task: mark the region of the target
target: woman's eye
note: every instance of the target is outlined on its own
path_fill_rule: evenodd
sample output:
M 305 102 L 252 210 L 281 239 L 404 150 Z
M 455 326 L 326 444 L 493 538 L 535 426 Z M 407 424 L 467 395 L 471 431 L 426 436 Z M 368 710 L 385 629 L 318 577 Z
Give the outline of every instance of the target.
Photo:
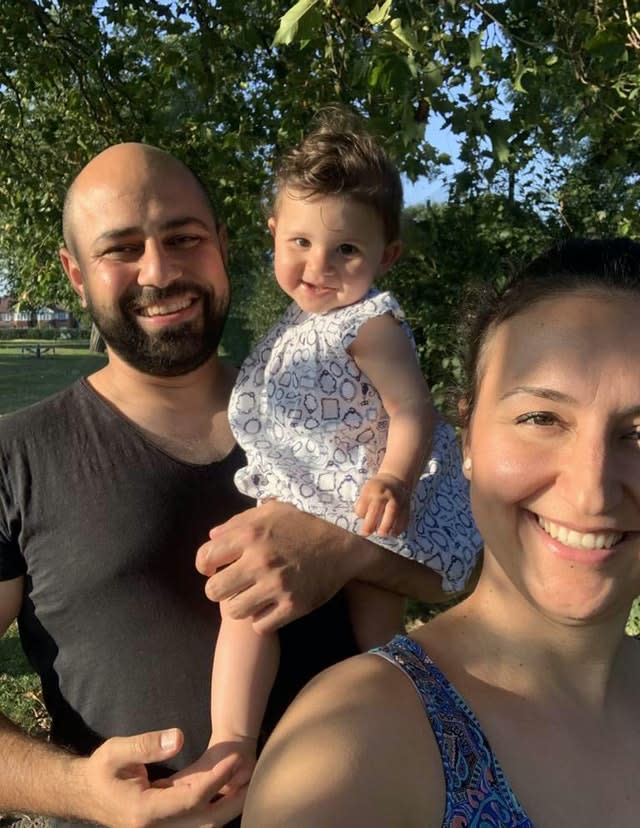
M 340 245 L 338 249 L 341 254 L 345 255 L 353 255 L 358 252 L 357 248 L 351 244 L 346 243 Z
M 640 424 L 631 430 L 627 435 L 625 435 L 627 439 L 634 441 L 640 444 Z
M 528 424 L 538 426 L 549 426 L 558 424 L 558 419 L 556 415 L 550 412 L 543 412 L 531 412 L 518 416 L 515 421 L 518 424 Z
M 306 248 L 310 246 L 310 244 L 309 240 L 303 237 L 298 237 L 293 240 L 295 245 Z

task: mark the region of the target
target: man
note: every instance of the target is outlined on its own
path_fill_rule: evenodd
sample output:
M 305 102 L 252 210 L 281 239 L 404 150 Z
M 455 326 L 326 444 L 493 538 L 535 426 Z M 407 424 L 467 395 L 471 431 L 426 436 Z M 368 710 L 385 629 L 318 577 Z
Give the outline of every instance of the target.
M 23 647 L 40 676 L 52 721 L 52 745 L 34 741 L 0 716 L 0 811 L 28 811 L 112 825 L 222 825 L 241 811 L 242 793 L 209 802 L 226 780 L 225 768 L 198 786 L 173 786 L 165 777 L 193 762 L 205 748 L 209 736 L 209 669 L 219 620 L 218 606 L 205 597 L 202 578 L 192 565 L 196 548 L 200 570 L 208 575 L 207 594 L 214 601 L 226 600 L 233 617 L 253 617 L 257 629 L 274 629 L 300 618 L 282 630 L 282 663 L 267 725 L 272 725 L 292 696 L 315 671 L 355 651 L 339 591 L 351 579 L 363 579 L 399 591 L 439 600 L 437 575 L 318 519 L 298 513 L 294 508 L 271 502 L 257 511 L 234 490 L 233 473 L 244 462 L 227 426 L 226 407 L 235 374 L 215 353 L 228 307 L 225 234 L 198 179 L 180 162 L 158 149 L 138 144 L 114 145 L 96 157 L 78 174 L 65 199 L 63 269 L 107 342 L 108 364 L 89 378 L 0 424 L 0 634 L 18 616 Z

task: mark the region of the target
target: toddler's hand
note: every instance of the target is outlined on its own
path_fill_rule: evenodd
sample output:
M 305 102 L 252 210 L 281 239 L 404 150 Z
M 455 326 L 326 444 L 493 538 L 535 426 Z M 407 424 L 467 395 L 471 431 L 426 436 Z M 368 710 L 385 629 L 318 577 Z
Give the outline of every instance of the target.
M 226 741 L 212 742 L 202 756 L 188 767 L 170 777 L 171 783 L 177 785 L 192 785 L 203 775 L 210 775 L 225 768 L 229 774 L 226 784 L 220 788 L 218 792 L 220 796 L 234 795 L 247 786 L 253 772 L 256 762 L 256 740 L 246 737 L 235 737 Z
M 361 489 L 360 494 L 355 506 L 355 512 L 363 521 L 360 531 L 361 535 L 367 536 L 375 533 L 382 536 L 400 534 L 407 526 L 409 518 L 410 498 L 411 493 L 406 485 L 400 479 L 388 474 L 379 474 L 367 480 Z

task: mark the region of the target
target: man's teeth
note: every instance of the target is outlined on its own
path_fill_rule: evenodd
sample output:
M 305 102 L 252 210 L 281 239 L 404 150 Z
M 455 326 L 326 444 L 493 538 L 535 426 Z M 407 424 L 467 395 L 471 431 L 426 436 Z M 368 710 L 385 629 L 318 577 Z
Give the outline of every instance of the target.
M 582 533 L 572 529 L 568 529 L 564 526 L 555 523 L 537 515 L 537 521 L 544 531 L 553 538 L 558 540 L 565 545 L 575 548 L 582 549 L 597 549 L 610 548 L 620 541 L 624 533 L 619 532 L 597 533 Z
M 192 303 L 192 299 L 183 298 L 169 303 L 150 305 L 139 309 L 139 313 L 144 316 L 152 317 L 162 315 L 166 315 L 174 313 L 187 307 Z

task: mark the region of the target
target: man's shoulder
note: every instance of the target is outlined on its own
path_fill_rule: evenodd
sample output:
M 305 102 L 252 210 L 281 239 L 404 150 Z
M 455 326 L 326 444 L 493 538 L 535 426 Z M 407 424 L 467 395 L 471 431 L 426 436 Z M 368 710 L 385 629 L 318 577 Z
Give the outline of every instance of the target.
M 33 404 L 10 413 L 0 416 L 0 442 L 4 443 L 8 439 L 14 439 L 41 431 L 44 427 L 48 431 L 66 421 L 67 413 L 77 412 L 79 400 L 84 394 L 84 383 L 81 379 L 66 388 Z

